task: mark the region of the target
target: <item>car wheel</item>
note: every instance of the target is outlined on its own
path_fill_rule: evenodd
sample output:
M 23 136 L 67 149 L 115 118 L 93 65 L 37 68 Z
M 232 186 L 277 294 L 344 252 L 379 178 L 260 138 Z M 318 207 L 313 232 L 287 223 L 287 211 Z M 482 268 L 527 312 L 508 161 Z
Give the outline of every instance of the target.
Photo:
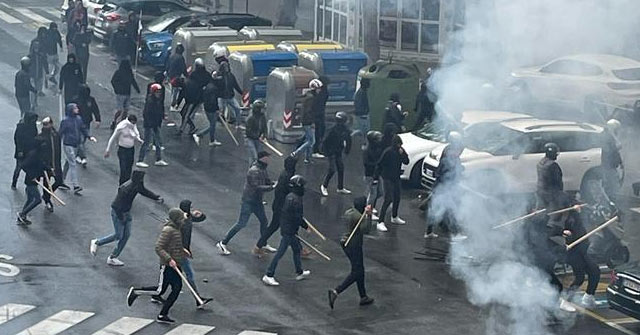
M 587 96 L 584 101 L 583 112 L 587 119 L 592 122 L 599 123 L 603 123 L 609 120 L 610 116 L 607 108 L 604 104 L 604 100 L 600 97 L 596 96 Z
M 619 266 L 628 262 L 630 258 L 630 253 L 628 247 L 623 245 L 617 245 L 619 246 L 612 247 L 608 249 L 605 256 L 607 266 L 611 269 L 613 269 Z
M 412 169 L 410 174 L 409 179 L 411 187 L 417 188 L 421 187 L 422 168 L 421 170 L 421 168 L 423 164 L 423 159 L 422 159 L 417 162 L 416 163 Z

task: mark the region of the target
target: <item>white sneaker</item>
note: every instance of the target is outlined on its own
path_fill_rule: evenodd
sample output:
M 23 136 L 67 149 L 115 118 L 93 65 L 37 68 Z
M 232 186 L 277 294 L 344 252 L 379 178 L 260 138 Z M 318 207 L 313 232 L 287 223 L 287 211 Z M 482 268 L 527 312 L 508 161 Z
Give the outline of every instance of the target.
M 86 158 L 82 158 L 81 160 L 81 164 L 84 165 L 88 164 L 87 163 L 87 159 Z
M 169 165 L 166 161 L 162 160 L 159 160 L 154 163 L 155 166 L 167 166 Z
M 270 277 L 266 275 L 265 274 L 262 278 L 262 281 L 265 285 L 270 286 L 279 286 L 280 284 L 272 277 Z
M 372 213 L 377 215 L 378 213 L 377 209 L 373 208 L 372 211 Z
M 559 307 L 563 311 L 572 313 L 576 312 L 576 308 L 574 307 L 568 302 L 562 298 L 560 298 L 559 301 L 560 302 Z
M 268 252 L 273 253 L 274 253 L 278 250 L 277 249 L 267 244 L 268 245 L 266 245 L 261 249 L 263 249 Z
M 466 235 L 460 234 L 456 234 L 451 237 L 451 242 L 460 242 L 466 240 L 468 237 Z
M 325 156 L 319 153 L 313 153 L 312 156 L 314 158 L 325 158 Z
M 586 307 L 589 308 L 593 307 L 596 305 L 596 301 L 593 295 L 587 294 L 585 293 L 582 298 L 581 300 L 581 304 Z
M 328 196 L 328 192 L 327 188 L 323 185 L 322 184 L 320 188 L 322 196 L 326 197 Z
M 347 195 L 353 193 L 349 190 L 344 188 L 340 189 L 338 189 L 337 192 L 338 193 Z
M 216 140 L 213 140 L 215 141 L 209 143 L 209 146 L 221 146 L 222 144 L 222 143 Z
M 107 259 L 107 264 L 113 266 L 124 266 L 124 263 L 118 259 L 116 258 L 112 258 L 110 255 Z
M 299 281 L 303 280 L 309 276 L 310 276 L 311 272 L 310 270 L 303 270 L 303 272 L 301 274 L 297 275 L 295 279 L 298 281 Z
M 379 217 L 374 213 L 372 213 L 371 216 L 371 220 L 374 221 L 378 221 L 379 219 Z
M 192 136 L 197 146 L 198 145 L 200 144 L 200 138 L 197 134 L 193 134 Z
M 216 245 L 216 246 L 222 255 L 229 255 L 231 254 L 229 250 L 227 249 L 226 245 L 221 242 L 218 242 Z
M 388 230 L 384 222 L 379 222 L 376 226 L 378 231 L 383 232 L 387 232 Z
M 82 159 L 80 157 L 76 157 L 76 163 L 81 164 L 82 164 Z
M 429 233 L 425 232 L 424 237 L 426 239 L 437 238 L 440 236 L 438 235 L 437 234 L 433 232 Z
M 407 224 L 405 223 L 407 222 L 399 217 L 392 217 L 391 219 L 391 223 L 401 225 Z
M 97 239 L 92 239 L 90 242 L 90 251 L 91 255 L 95 257 L 97 252 L 98 247 L 97 243 Z
M 142 168 L 147 168 L 150 166 L 147 163 L 143 162 L 137 162 L 136 165 L 137 167 Z
M 156 146 L 154 145 L 152 145 L 151 150 L 151 151 L 155 151 L 156 150 Z M 160 147 L 161 150 L 165 150 L 165 147 L 163 146 Z

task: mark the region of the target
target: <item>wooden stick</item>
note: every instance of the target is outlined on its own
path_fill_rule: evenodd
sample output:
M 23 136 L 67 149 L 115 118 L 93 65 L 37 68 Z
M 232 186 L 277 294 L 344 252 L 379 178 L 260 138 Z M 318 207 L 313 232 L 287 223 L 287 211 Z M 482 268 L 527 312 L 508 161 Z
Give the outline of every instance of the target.
M 495 198 L 488 196 L 470 188 L 467 186 L 463 184 L 460 184 L 460 187 L 465 190 L 476 195 L 477 196 L 485 200 L 490 200 L 495 199 Z
M 43 183 L 36 179 L 33 180 L 37 183 L 37 184 L 43 188 L 43 190 L 50 194 L 51 196 L 63 206 L 66 206 L 66 204 L 60 199 L 51 191 L 46 187 L 45 187 Z
M 362 213 L 362 214 L 354 228 L 350 234 L 344 245 L 346 248 L 354 235 L 357 230 L 358 230 L 360 225 L 367 213 L 366 214 L 366 209 L 364 213 Z
M 184 274 L 183 274 L 181 269 L 177 268 L 174 268 L 174 270 L 178 273 L 182 280 L 186 285 L 199 304 L 201 305 L 204 303 L 201 298 L 188 281 Z
M 588 204 L 578 204 L 573 206 L 558 210 L 549 213 L 546 215 L 550 216 L 558 214 L 563 214 L 561 213 L 569 212 L 574 210 L 578 210 L 583 207 L 588 206 Z
M 322 240 L 326 241 L 326 237 L 321 233 L 305 218 L 303 218 L 305 222 L 311 230 L 319 236 Z
M 47 172 L 45 170 L 45 175 L 47 182 L 47 189 L 52 192 L 49 193 L 53 193 L 54 192 L 51 185 L 50 178 Z M 62 205 L 57 198 L 54 198 L 54 200 Z
M 232 139 L 236 145 L 237 146 L 239 146 L 239 143 L 233 134 L 228 124 L 220 114 L 218 114 L 218 116 L 220 120 L 223 124 L 230 135 Z
M 277 154 L 278 156 L 283 157 L 283 153 L 281 152 L 267 141 L 268 140 L 261 139 L 260 141 L 268 148 Z
M 328 261 L 332 260 L 331 259 L 330 257 L 323 253 L 315 247 L 308 242 L 306 241 L 298 235 L 296 235 L 297 238 L 307 246 L 324 258 Z
M 580 243 L 587 239 L 592 235 L 603 229 L 609 225 L 617 221 L 618 220 L 618 216 L 616 216 L 611 219 L 607 221 L 581 237 L 572 243 L 567 246 L 567 251 L 571 249 Z
M 497 229 L 522 221 L 535 216 L 542 213 L 546 211 L 546 207 L 545 209 L 541 209 L 520 217 L 514 219 L 506 222 L 497 226 L 495 226 L 491 229 Z

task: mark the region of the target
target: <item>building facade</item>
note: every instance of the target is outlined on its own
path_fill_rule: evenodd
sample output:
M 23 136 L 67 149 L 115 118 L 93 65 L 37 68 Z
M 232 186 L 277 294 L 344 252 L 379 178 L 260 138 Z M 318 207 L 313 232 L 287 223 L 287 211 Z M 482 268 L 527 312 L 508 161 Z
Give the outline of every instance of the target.
M 362 27 L 362 6 L 376 6 L 381 58 L 393 57 L 395 59 L 432 63 L 440 61 L 443 54 L 455 47 L 453 36 L 456 30 L 464 25 L 464 0 L 315 0 L 315 15 L 314 36 L 319 40 L 329 40 L 339 42 L 350 48 L 363 50 Z

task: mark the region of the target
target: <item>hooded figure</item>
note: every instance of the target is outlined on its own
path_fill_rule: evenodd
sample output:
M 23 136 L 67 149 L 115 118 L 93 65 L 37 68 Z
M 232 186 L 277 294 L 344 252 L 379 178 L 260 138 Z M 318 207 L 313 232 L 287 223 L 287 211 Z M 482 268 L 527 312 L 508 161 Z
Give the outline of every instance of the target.
M 39 96 L 43 96 L 42 90 L 44 85 L 45 89 L 47 87 L 47 83 L 44 79 L 48 72 L 47 55 L 44 49 L 44 46 L 46 38 L 47 29 L 44 27 L 40 27 L 37 32 L 37 37 L 31 41 L 29 53 L 29 57 L 31 61 L 30 74 L 34 81 L 35 86 Z M 34 103 L 38 100 L 34 98 Z
M 83 75 L 83 81 L 86 82 L 87 74 L 88 70 L 88 66 L 90 55 L 89 50 L 89 46 L 92 40 L 93 35 L 92 31 L 87 29 L 85 25 L 81 25 L 78 30 L 73 37 L 72 43 L 74 47 L 74 51 L 77 57 L 78 62 L 81 66 Z
M 415 110 L 418 114 L 418 118 L 416 123 L 416 127 L 420 127 L 426 122 L 430 123 L 433 121 L 435 114 L 435 98 L 432 93 L 428 88 L 427 81 L 421 81 L 420 89 L 416 98 Z
M 408 164 L 409 160 L 408 155 L 402 147 L 402 139 L 396 134 L 392 141 L 392 145 L 385 149 L 378 163 L 374 177 L 381 176 L 383 181 L 384 197 L 384 201 L 380 210 L 379 222 L 377 226 L 378 230 L 383 232 L 388 231 L 384 222 L 386 212 L 390 204 L 393 203 L 391 222 L 395 224 L 405 224 L 405 221 L 400 218 L 398 214 L 400 199 L 400 192 L 401 182 L 400 177 L 402 164 Z
M 59 133 L 63 141 L 63 145 L 77 148 L 84 139 L 86 137 L 90 136 L 84 122 L 83 121 L 79 114 L 79 109 L 77 104 L 73 103 L 69 103 L 66 107 L 65 118 L 60 122 Z M 78 110 L 78 113 L 75 111 Z
M 248 151 L 248 159 L 250 164 L 257 159 L 257 153 L 262 150 L 262 144 L 261 140 L 265 139 L 267 132 L 267 122 L 263 110 L 265 104 L 263 100 L 259 99 L 252 104 L 252 110 L 251 115 L 247 118 L 246 123 L 245 140 Z
M 60 68 L 58 53 L 58 47 L 62 48 L 62 38 L 57 25 L 55 22 L 51 22 L 45 36 L 42 46 L 43 50 L 47 56 L 47 63 L 52 66 L 52 71 L 49 73 L 50 75 L 49 79 L 52 83 L 57 84 L 57 80 L 55 79 L 59 72 Z
M 161 87 L 161 96 L 160 98 L 163 103 L 164 104 L 166 92 L 164 84 L 165 78 L 166 80 L 164 73 L 160 71 L 158 71 L 154 74 L 154 78 L 153 82 L 148 83 L 147 88 L 146 94 L 147 96 L 152 93 L 151 90 L 151 86 L 155 84 L 159 84 Z
M 34 140 L 34 147 L 30 149 L 22 163 L 22 168 L 25 172 L 25 194 L 27 195 L 27 199 L 21 211 L 17 215 L 17 220 L 19 224 L 29 224 L 32 222 L 27 218 L 27 214 L 41 203 L 41 197 L 36 180 L 40 180 L 44 175 L 46 168 L 41 158 L 44 144 L 44 142 L 40 140 Z
M 80 115 L 86 127 L 89 129 L 92 121 L 94 121 L 99 124 L 101 121 L 101 119 L 99 107 L 94 97 L 91 96 L 91 88 L 87 85 L 80 85 L 79 91 L 78 106 L 80 110 Z
M 394 124 L 396 128 L 396 132 L 404 131 L 403 123 L 407 112 L 402 112 L 402 107 L 400 104 L 400 100 L 398 92 L 391 94 L 390 99 L 385 110 L 384 123 L 390 123 Z
M 15 75 L 14 87 L 15 89 L 15 95 L 19 106 L 20 112 L 22 117 L 27 113 L 31 112 L 31 107 L 30 92 L 37 93 L 36 88 L 32 86 L 30 74 L 31 61 L 29 57 L 23 57 L 20 62 L 21 68 Z
M 67 57 L 67 63 L 61 68 L 59 83 L 59 89 L 64 91 L 65 104 L 68 104 L 72 102 L 76 102 L 79 94 L 80 85 L 84 82 L 84 78 L 81 66 L 77 62 L 75 54 L 71 53 Z
M 18 178 L 21 170 L 22 162 L 25 158 L 28 152 L 32 150 L 35 146 L 35 140 L 37 133 L 37 128 L 36 123 L 38 116 L 32 113 L 27 113 L 21 121 L 17 124 L 14 136 L 14 140 L 15 148 L 14 157 L 16 160 L 16 166 L 15 166 L 11 185 L 12 189 L 16 188 Z
M 45 117 L 42 121 L 42 129 L 37 138 L 41 140 L 44 144 L 43 151 L 41 157 L 43 162 L 49 171 L 50 170 L 55 178 L 55 181 L 51 186 L 49 178 L 45 178 L 44 182 L 48 185 L 50 189 L 54 192 L 61 187 L 69 189 L 66 185 L 63 184 L 63 172 L 61 162 L 62 157 L 60 136 L 56 130 L 50 117 Z M 50 193 L 44 192 L 42 198 L 48 211 L 52 213 L 54 209 Z
M 116 32 L 112 34 L 109 46 L 110 45 L 118 63 L 120 63 L 124 60 L 128 60 L 130 61 L 134 59 L 136 51 L 136 45 L 135 38 L 127 31 L 126 27 L 126 23 L 122 22 L 118 26 Z

